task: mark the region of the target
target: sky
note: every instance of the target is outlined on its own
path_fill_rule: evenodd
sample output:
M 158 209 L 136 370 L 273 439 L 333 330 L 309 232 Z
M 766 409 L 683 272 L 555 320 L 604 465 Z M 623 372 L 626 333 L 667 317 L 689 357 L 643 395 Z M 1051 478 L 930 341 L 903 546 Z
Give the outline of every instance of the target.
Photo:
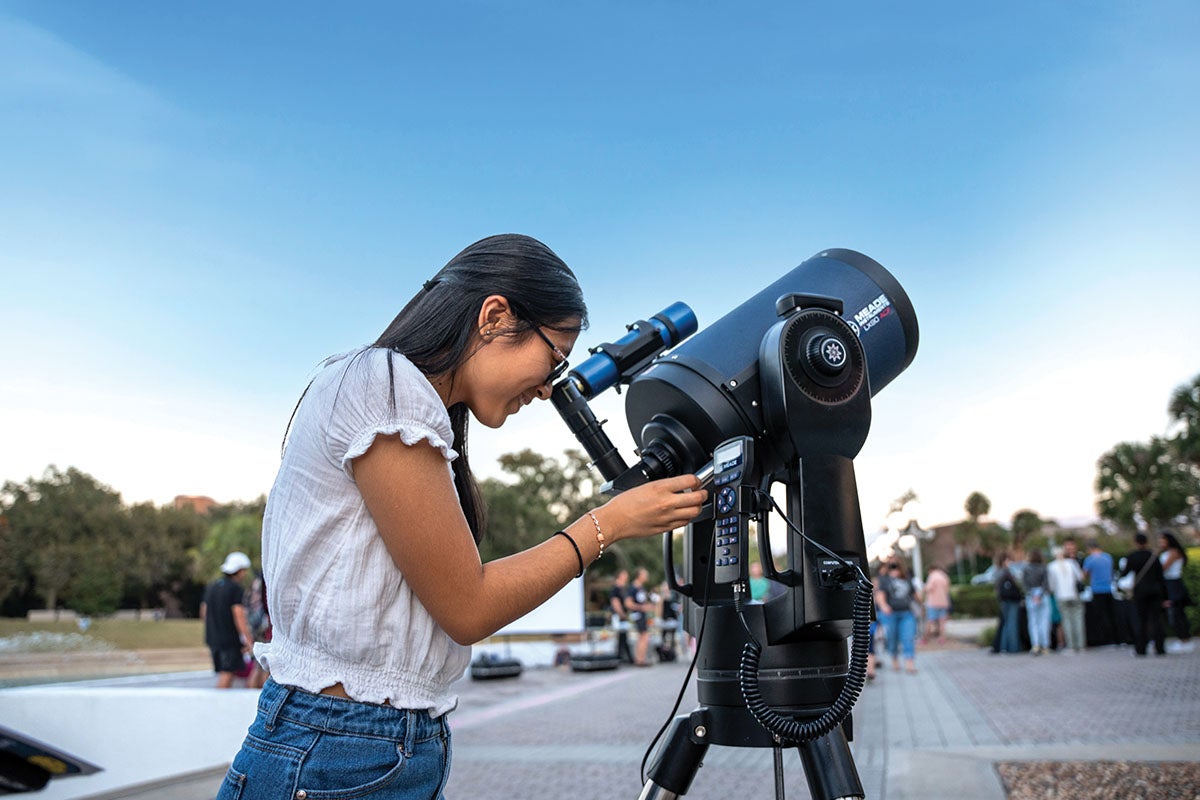
M 910 488 L 921 498 L 923 525 L 961 520 L 967 495 L 981 490 L 1001 523 L 1023 508 L 1066 522 L 1094 518 L 1095 461 L 1115 444 L 1167 433 L 1170 391 L 1200 374 L 1200 101 L 1200 5 L 1187 2 L 941 3 L 477 2 L 324 4 L 301 2 L 179 4 L 0 1 L 0 481 L 25 481 L 51 466 L 80 468 L 135 502 L 169 503 L 179 493 L 248 501 L 270 490 L 289 414 L 320 360 L 373 340 L 424 281 L 466 244 L 493 233 L 522 232 L 546 241 L 579 275 L 592 321 L 575 351 L 621 337 L 627 324 L 683 300 L 705 327 L 821 249 L 847 246 L 881 262 L 909 293 L 921 329 L 916 361 L 872 399 L 872 431 L 855 465 L 865 526 L 883 526 L 890 502 Z M 576 445 L 551 405 L 534 403 L 498 430 L 472 427 L 471 460 L 481 478 L 498 475 L 497 456 L 529 446 L 549 456 Z M 609 392 L 594 403 L 623 454 L 632 455 L 621 397 Z

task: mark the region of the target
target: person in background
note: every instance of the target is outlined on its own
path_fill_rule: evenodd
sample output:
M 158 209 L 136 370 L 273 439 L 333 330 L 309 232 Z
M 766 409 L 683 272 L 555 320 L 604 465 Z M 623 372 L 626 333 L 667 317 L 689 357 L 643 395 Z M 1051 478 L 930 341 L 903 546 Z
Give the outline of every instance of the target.
M 659 623 L 661 638 L 659 653 L 660 660 L 667 661 L 674 661 L 678 653 L 678 633 L 680 626 L 680 603 L 678 597 L 670 588 L 668 583 L 664 581 L 658 588 L 658 605 L 657 616 Z
M 1117 640 L 1115 621 L 1115 604 L 1113 594 L 1113 560 L 1111 555 L 1103 551 L 1095 539 L 1088 542 L 1089 554 L 1083 561 L 1082 568 L 1086 579 L 1092 591 L 1090 606 L 1098 622 L 1097 626 L 1098 644 L 1115 644 Z
M 646 584 L 648 577 L 648 570 L 639 567 L 626 598 L 626 606 L 629 613 L 629 617 L 634 624 L 638 635 L 635 649 L 634 666 L 647 667 L 652 665 L 648 659 L 650 614 L 655 607 Z
M 1191 640 L 1190 626 L 1186 613 L 1186 607 L 1191 604 L 1191 599 L 1182 578 L 1184 568 L 1188 560 L 1186 552 L 1173 532 L 1168 529 L 1160 531 L 1160 563 L 1162 568 L 1166 592 L 1168 619 L 1177 640 L 1169 645 L 1168 652 L 1178 653 L 1192 652 L 1194 646 Z
M 1166 590 L 1161 563 L 1149 549 L 1147 536 L 1140 532 L 1135 535 L 1135 548 L 1126 558 L 1126 565 L 1121 575 L 1134 574 L 1133 599 L 1136 611 L 1136 622 L 1134 634 L 1135 655 L 1146 656 L 1149 642 L 1154 641 L 1156 655 L 1166 655 L 1164 630 L 1162 623 L 1162 610 L 1166 601 Z
M 1036 656 L 1046 653 L 1050 643 L 1051 615 L 1051 600 L 1047 570 L 1041 551 L 1034 549 L 1029 553 L 1028 562 L 1023 574 L 1028 630 L 1032 654 Z
M 1083 577 L 1082 569 L 1076 559 L 1076 541 L 1069 536 L 1064 542 L 1056 557 L 1048 567 L 1048 583 L 1055 600 L 1060 615 L 1064 641 L 1063 653 L 1080 653 L 1086 644 L 1083 605 L 1080 595 Z
M 612 615 L 612 624 L 617 633 L 617 649 L 616 654 L 620 662 L 634 664 L 634 657 L 628 641 L 629 619 L 629 613 L 626 602 L 629 592 L 629 575 L 627 570 L 622 569 L 617 572 L 612 586 L 609 591 L 609 609 Z
M 757 560 L 752 560 L 749 566 L 749 586 L 752 601 L 764 602 L 770 586 L 770 581 L 764 575 L 763 567 L 761 562 Z
M 877 605 L 887 616 L 887 640 L 894 670 L 900 670 L 900 654 L 903 650 L 906 672 L 916 674 L 915 661 L 916 618 L 912 608 L 919 600 L 918 594 L 903 562 L 898 558 L 894 557 L 887 562 L 887 573 L 881 577 L 876 596 Z
M 254 570 L 254 577 L 245 595 L 245 606 L 247 610 L 247 620 L 255 643 L 271 641 L 271 626 L 264 578 L 260 572 Z M 257 660 L 253 660 L 252 668 L 247 680 L 247 687 L 258 689 L 263 687 L 268 676 L 267 670 Z
M 996 556 L 995 563 L 998 568 L 995 581 L 995 591 L 999 601 L 1001 622 L 1000 633 L 999 652 L 1010 653 L 1020 652 L 1021 648 L 1019 625 L 1019 611 L 1023 596 L 1020 585 L 1010 569 L 1011 559 L 1005 551 Z
M 200 616 L 205 628 L 205 640 L 211 652 L 218 689 L 231 689 L 235 677 L 245 669 L 246 658 L 251 652 L 254 642 L 245 607 L 243 582 L 251 567 L 251 561 L 244 552 L 230 552 L 221 567 L 222 577 L 206 586 L 200 609 Z
M 924 586 L 924 604 L 926 615 L 925 637 L 934 639 L 938 644 L 944 643 L 944 626 L 950 612 L 950 580 L 948 574 L 936 563 L 931 568 Z

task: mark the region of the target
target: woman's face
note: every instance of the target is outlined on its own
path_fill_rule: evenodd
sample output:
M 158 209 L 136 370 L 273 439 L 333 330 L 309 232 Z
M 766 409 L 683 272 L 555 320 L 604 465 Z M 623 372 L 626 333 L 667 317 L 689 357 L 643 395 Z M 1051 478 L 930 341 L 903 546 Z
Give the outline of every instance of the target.
M 488 334 L 484 334 L 477 351 L 459 369 L 455 392 L 481 424 L 497 429 L 511 416 L 535 399 L 548 399 L 550 395 L 549 376 L 570 353 L 578 336 L 576 331 L 563 332 L 547 327 L 515 333 L 502 333 L 518 324 L 511 318 L 498 322 Z M 563 326 L 567 327 L 578 322 L 567 321 Z

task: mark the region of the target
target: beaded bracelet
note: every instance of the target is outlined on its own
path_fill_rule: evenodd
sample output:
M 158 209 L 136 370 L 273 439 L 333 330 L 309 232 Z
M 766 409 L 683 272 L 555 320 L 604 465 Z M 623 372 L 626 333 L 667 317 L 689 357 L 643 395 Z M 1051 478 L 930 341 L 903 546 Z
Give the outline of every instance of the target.
M 592 510 L 587 512 L 594 525 L 596 530 L 596 536 L 599 546 L 599 554 L 596 559 L 603 558 L 605 547 L 606 542 L 599 522 Z
M 579 567 L 579 571 L 575 577 L 578 578 L 583 576 L 584 570 L 584 565 L 580 549 L 571 536 L 563 530 L 558 530 L 552 536 L 556 536 L 560 535 L 567 539 L 571 544 L 576 554 Z

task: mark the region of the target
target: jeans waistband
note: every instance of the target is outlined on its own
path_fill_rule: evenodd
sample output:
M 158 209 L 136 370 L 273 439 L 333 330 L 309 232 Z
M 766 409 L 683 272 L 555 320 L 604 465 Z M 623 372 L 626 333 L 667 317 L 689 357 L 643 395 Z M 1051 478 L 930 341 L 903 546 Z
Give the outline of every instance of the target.
M 316 694 L 294 687 L 282 685 L 269 678 L 260 693 L 258 707 L 269 731 L 282 719 L 320 730 L 392 738 L 410 743 L 427 739 L 447 733 L 445 717 L 431 718 L 427 710 L 399 709 L 391 706 L 371 704 L 329 695 Z

